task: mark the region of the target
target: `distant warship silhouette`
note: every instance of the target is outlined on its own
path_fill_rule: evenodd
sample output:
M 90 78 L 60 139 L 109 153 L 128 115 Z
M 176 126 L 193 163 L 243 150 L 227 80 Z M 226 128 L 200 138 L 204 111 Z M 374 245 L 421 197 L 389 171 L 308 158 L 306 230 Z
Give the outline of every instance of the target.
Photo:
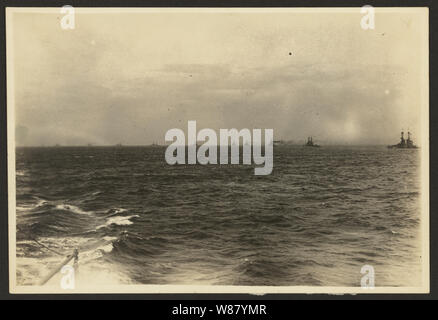
M 408 132 L 408 138 L 406 139 L 404 139 L 404 133 L 402 130 L 401 135 L 400 142 L 397 144 L 393 145 L 389 145 L 388 148 L 398 148 L 402 149 L 409 148 L 417 148 L 419 147 L 415 146 L 411 138 L 411 134 L 412 133 Z
M 313 143 L 313 139 L 312 137 L 308 137 L 307 143 L 303 146 L 312 147 L 319 147 L 321 146 Z

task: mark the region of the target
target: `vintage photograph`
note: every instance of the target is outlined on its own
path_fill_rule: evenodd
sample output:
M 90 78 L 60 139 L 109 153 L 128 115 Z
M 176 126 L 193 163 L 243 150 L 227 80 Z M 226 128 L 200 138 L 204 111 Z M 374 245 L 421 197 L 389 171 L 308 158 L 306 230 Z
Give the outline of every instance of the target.
M 251 8 L 79 8 L 66 6 L 55 8 L 6 8 L 9 236 L 10 292 L 15 293 L 253 293 L 429 293 L 429 25 L 427 8 Z

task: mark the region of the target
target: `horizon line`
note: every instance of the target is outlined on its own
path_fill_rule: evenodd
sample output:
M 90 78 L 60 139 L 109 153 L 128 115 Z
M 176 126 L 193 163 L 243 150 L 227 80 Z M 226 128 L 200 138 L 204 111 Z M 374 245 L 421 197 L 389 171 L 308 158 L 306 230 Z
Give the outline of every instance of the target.
M 15 148 L 51 148 L 74 147 L 136 147 L 167 147 L 172 144 L 99 144 L 93 145 L 75 144 L 54 144 L 56 145 L 50 144 L 52 145 L 16 145 Z M 388 144 L 382 143 L 331 143 L 320 146 L 388 146 Z M 274 146 L 305 146 L 305 144 L 293 143 L 274 144 Z M 238 147 L 244 147 L 245 145 L 239 143 Z M 212 145 L 217 147 L 224 146 L 219 144 L 217 145 Z M 183 146 L 187 147 L 191 145 L 176 145 L 179 146 Z M 198 147 L 204 144 L 196 144 Z M 226 146 L 232 147 L 231 143 Z M 260 146 L 264 146 L 266 144 L 260 144 Z M 250 144 L 249 146 L 254 146 L 254 144 Z

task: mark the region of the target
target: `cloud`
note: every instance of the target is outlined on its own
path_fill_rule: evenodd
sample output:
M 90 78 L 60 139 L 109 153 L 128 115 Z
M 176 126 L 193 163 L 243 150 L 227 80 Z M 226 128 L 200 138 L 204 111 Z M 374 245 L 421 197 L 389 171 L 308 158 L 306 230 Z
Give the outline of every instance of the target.
M 423 56 L 417 41 L 419 31 L 411 26 L 407 30 L 400 21 L 391 17 L 385 20 L 385 39 L 375 33 L 365 33 L 358 26 L 354 15 L 323 15 L 318 22 L 310 23 L 308 19 L 289 19 L 287 15 L 260 15 L 254 20 L 251 15 L 221 15 L 206 17 L 198 14 L 191 17 L 175 14 L 167 21 L 165 15 L 150 16 L 123 14 L 102 15 L 98 14 L 79 15 L 76 29 L 68 33 L 55 27 L 51 16 L 36 14 L 16 14 L 14 21 L 14 64 L 17 131 L 17 143 L 29 145 L 54 144 L 145 144 L 164 141 L 165 132 L 172 128 L 186 129 L 188 120 L 196 120 L 199 128 L 273 128 L 275 138 L 300 141 L 311 135 L 326 143 L 386 144 L 398 139 L 399 129 L 410 127 L 413 132 L 420 132 L 421 74 L 418 67 Z M 405 31 L 405 37 L 398 37 L 399 30 Z

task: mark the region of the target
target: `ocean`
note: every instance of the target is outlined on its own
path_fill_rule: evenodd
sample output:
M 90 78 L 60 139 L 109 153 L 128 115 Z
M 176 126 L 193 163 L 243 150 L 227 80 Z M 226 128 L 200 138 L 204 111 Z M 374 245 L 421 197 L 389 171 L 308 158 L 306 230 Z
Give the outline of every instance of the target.
M 272 175 L 254 176 L 254 165 L 168 165 L 164 159 L 165 147 L 64 147 L 16 148 L 17 285 L 34 285 L 76 248 L 80 249 L 78 278 L 95 285 L 120 284 L 177 284 L 275 286 L 360 286 L 363 265 L 374 266 L 376 286 L 412 286 L 421 284 L 420 193 L 420 151 L 415 149 L 388 149 L 382 146 L 329 146 L 320 148 L 280 145 L 274 147 L 274 165 Z

